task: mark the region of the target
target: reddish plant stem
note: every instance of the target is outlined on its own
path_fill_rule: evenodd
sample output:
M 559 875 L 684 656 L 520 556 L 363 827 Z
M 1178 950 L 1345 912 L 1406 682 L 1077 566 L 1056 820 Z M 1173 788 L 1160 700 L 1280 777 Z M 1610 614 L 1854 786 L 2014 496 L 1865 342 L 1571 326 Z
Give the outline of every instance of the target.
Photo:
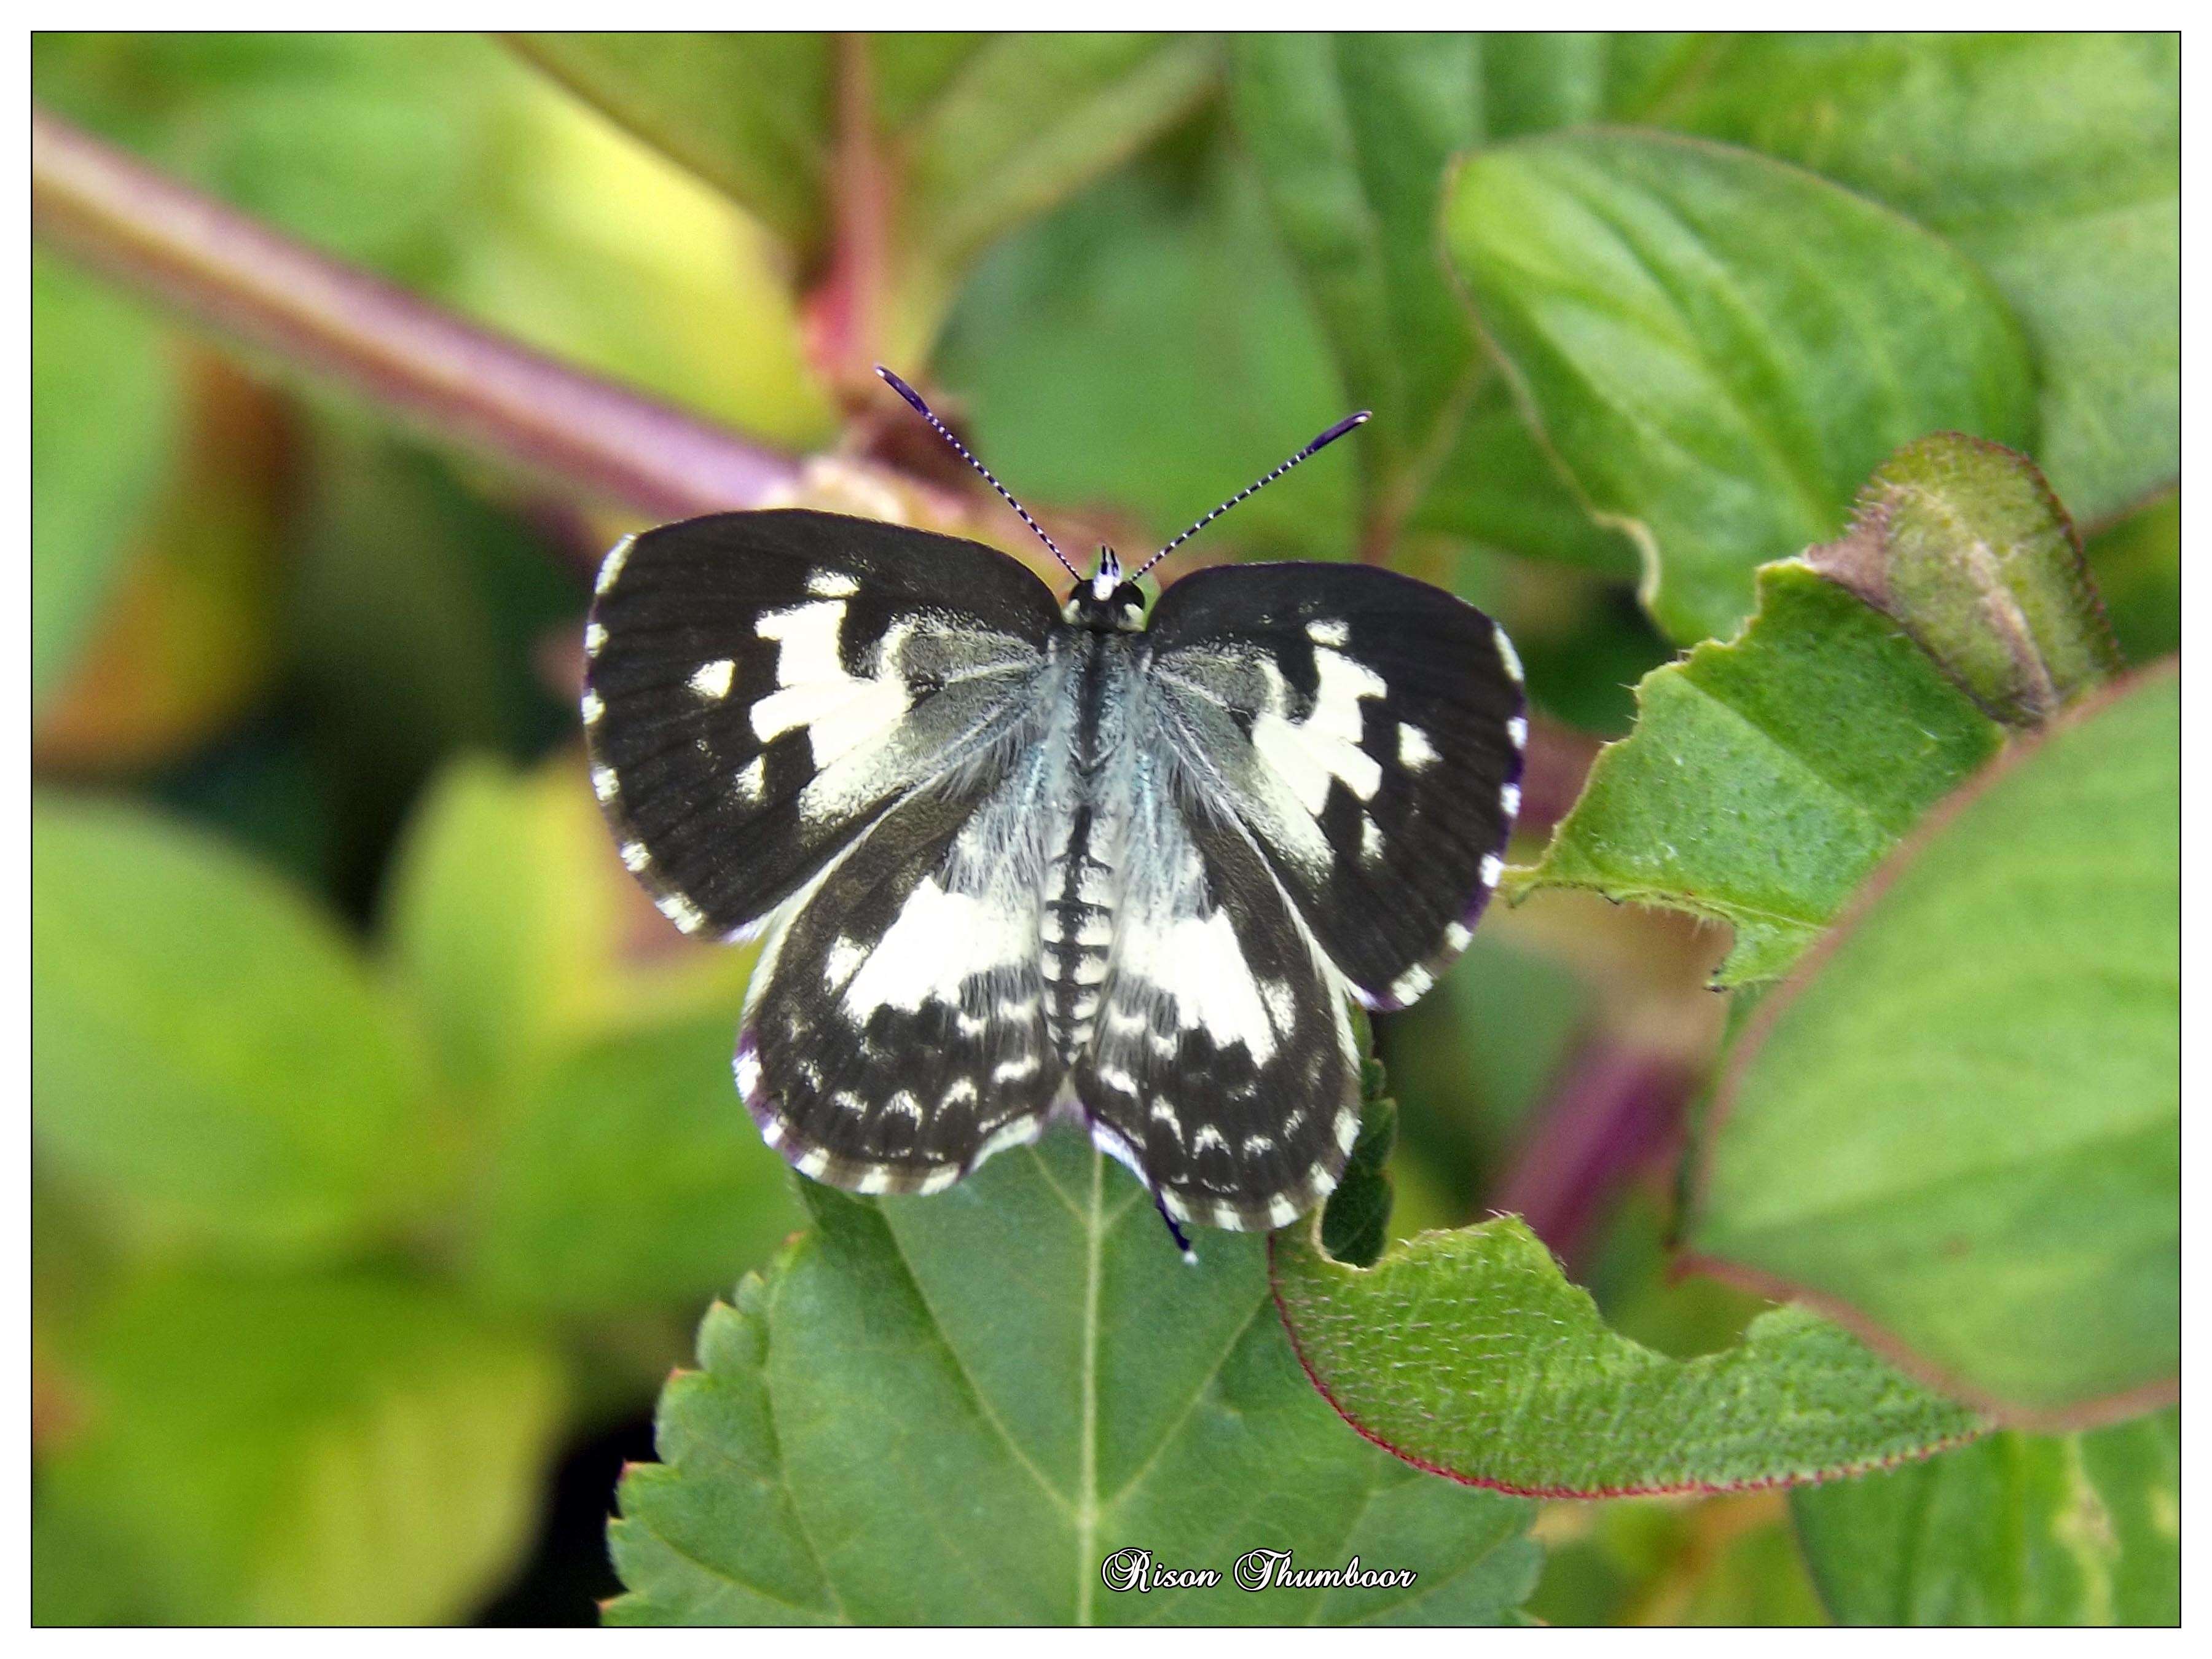
M 847 400 L 858 402 L 878 389 L 872 374 L 875 355 L 882 347 L 890 280 L 890 187 L 876 120 L 871 42 L 864 34 L 839 34 L 835 51 L 837 136 L 834 162 L 832 241 L 827 270 L 808 302 L 814 363 Z
M 797 482 L 798 462 L 666 405 L 572 368 L 434 307 L 386 283 L 313 251 L 150 169 L 67 123 L 33 110 L 33 216 L 36 230 L 91 264 L 234 337 L 333 378 L 410 417 L 426 430 L 484 451 L 568 492 L 605 500 L 660 520 L 763 505 Z
M 1677 1146 L 1697 1071 L 1677 1057 L 1600 1037 L 1577 1054 L 1511 1160 L 1491 1202 L 1496 1210 L 1520 1214 L 1556 1255 L 1572 1262 L 1587 1248 L 1607 1201 L 1622 1185 Z

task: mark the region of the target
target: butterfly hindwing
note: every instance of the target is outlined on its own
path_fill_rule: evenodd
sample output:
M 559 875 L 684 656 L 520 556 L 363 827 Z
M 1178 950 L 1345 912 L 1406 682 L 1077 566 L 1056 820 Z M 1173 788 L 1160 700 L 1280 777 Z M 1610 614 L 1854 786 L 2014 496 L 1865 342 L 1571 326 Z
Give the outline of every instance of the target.
M 1016 562 L 977 544 L 838 515 L 793 510 L 720 514 L 664 526 L 617 546 L 603 567 L 587 630 L 584 718 L 595 787 L 626 863 L 685 931 L 729 936 L 757 926 L 902 795 L 994 742 L 1019 713 L 1057 617 L 1050 592 Z
M 1125 882 L 1095 1035 L 1074 1070 L 1074 1085 L 1100 1144 L 1134 1166 L 1176 1218 L 1240 1231 L 1283 1226 L 1334 1188 L 1358 1125 L 1358 1064 L 1345 999 L 1249 839 L 1183 788 L 1168 766 L 1133 803 Z
M 880 817 L 769 933 L 754 974 L 736 1060 L 738 1084 L 765 1139 L 809 1176 L 864 1192 L 928 1192 L 949 1184 L 1000 1147 L 1029 1139 L 1041 1129 L 1062 1074 L 1045 1029 L 1038 923 L 1041 828 L 1025 760 L 1036 745 L 1027 732 L 980 756 L 945 786 L 923 789 Z
M 1394 1008 L 1415 1000 L 1463 947 L 1497 881 L 1518 801 L 1527 725 L 1519 664 L 1504 635 L 1485 615 L 1438 589 L 1394 573 L 1362 566 L 1287 564 L 1222 567 L 1194 574 L 1165 592 L 1152 617 L 1152 675 L 1164 732 L 1201 793 L 1248 831 L 1320 947 L 1368 1006 Z

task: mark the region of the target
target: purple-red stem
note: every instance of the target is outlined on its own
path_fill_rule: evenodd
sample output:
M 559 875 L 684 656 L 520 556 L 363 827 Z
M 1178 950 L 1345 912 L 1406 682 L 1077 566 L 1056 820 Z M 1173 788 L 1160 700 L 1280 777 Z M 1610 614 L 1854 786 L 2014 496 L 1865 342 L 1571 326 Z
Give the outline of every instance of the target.
M 33 110 L 33 202 L 36 230 L 94 264 L 236 338 L 322 373 L 411 417 L 431 432 L 469 444 L 568 491 L 620 503 L 657 520 L 763 505 L 797 481 L 798 462 L 665 404 L 570 368 L 433 307 L 389 283 L 319 253 L 144 166 L 67 123 Z
M 1571 1261 L 1588 1243 L 1608 1200 L 1623 1184 L 1677 1146 L 1696 1071 L 1679 1058 L 1599 1036 L 1576 1055 L 1559 1086 L 1538 1114 L 1490 1201 L 1491 1208 L 1520 1214 L 1556 1255 Z

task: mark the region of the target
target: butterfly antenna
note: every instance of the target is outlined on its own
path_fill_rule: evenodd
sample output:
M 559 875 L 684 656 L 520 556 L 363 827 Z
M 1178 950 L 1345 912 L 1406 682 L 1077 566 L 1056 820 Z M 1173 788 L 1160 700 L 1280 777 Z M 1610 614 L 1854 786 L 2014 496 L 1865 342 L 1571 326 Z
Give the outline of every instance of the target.
M 1331 443 L 1369 421 L 1371 411 L 1360 411 L 1338 422 L 1268 473 L 1212 509 L 1164 546 L 1126 580 L 1133 580 L 1146 574 L 1169 554 L 1208 525 Z
M 874 371 L 936 430 L 937 434 L 991 486 L 994 490 L 1009 505 L 1067 572 L 1080 580 L 1080 574 L 1029 513 L 928 407 L 921 397 L 900 377 L 881 364 Z

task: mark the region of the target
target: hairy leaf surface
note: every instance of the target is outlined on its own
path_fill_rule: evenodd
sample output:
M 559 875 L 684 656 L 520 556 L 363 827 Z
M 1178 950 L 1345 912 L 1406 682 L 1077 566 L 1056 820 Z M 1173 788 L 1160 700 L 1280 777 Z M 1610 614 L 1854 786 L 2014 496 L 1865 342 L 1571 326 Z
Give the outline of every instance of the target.
M 1474 1483 L 1537 1496 L 1589 1497 L 1737 1488 L 1813 1480 L 1913 1456 L 1978 1431 L 1979 1419 L 1906 1379 L 1840 1328 L 1796 1308 L 1762 1315 L 1734 1348 L 1689 1360 L 1673 1359 L 1615 1334 L 1518 1217 L 1505 1216 L 1461 1230 L 1421 1234 L 1364 1268 L 1329 1259 L 1305 1224 L 1273 1237 L 1273 1283 L 1285 1321 L 1309 1375 L 1349 1423 L 1409 1462 Z
M 1898 625 L 1800 563 L 1782 563 L 1759 573 L 1760 612 L 1737 641 L 1698 646 L 1683 660 L 1648 675 L 1638 689 L 1640 716 L 1634 733 L 1601 752 L 1582 797 L 1518 891 L 1554 885 L 1590 888 L 1620 900 L 1673 908 L 1729 923 L 1736 939 L 1718 979 L 1729 985 L 1777 976 L 1815 938 L 1852 890 L 1923 812 L 1996 752 L 2001 732 Z

